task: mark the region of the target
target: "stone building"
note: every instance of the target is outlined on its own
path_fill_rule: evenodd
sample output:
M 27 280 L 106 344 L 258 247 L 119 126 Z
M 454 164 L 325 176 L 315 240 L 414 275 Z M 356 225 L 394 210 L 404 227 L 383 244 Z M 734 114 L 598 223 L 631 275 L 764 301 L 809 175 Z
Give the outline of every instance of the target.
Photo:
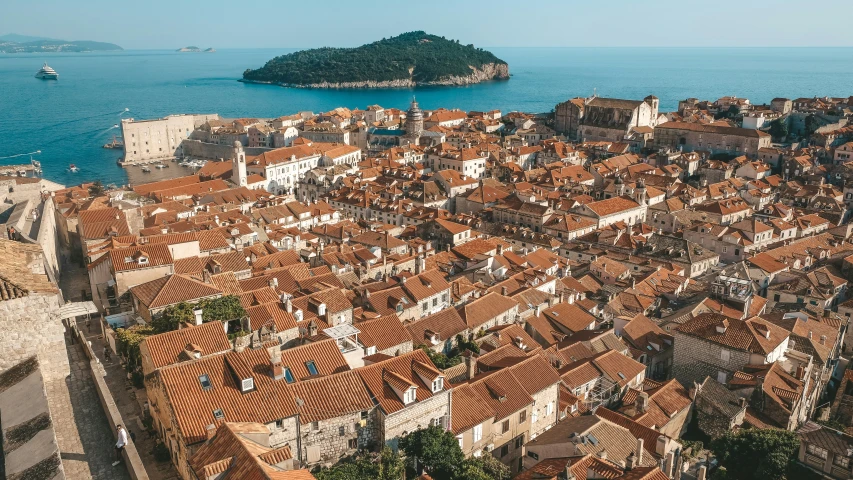
M 559 104 L 555 108 L 555 128 L 558 133 L 565 134 L 572 140 L 587 141 L 606 141 L 623 142 L 635 127 L 656 127 L 659 105 L 658 97 L 650 96 L 641 101 L 603 98 L 594 96 L 590 98 L 575 98 Z
M 128 164 L 173 158 L 182 155 L 182 142 L 189 137 L 195 129 L 210 120 L 219 120 L 218 113 L 208 115 L 171 115 L 161 119 L 138 121 L 131 119 L 122 119 L 121 126 L 124 143 L 124 156 L 123 163 Z
M 64 328 L 59 311 L 64 302 L 60 291 L 46 270 L 44 254 L 40 246 L 0 239 L 0 321 L 3 333 L 0 337 L 0 371 L 6 370 L 36 354 L 44 377 L 47 381 L 64 378 L 69 374 L 69 365 L 65 347 Z
M 681 122 L 666 122 L 655 127 L 655 145 L 660 148 L 681 149 L 688 152 L 698 150 L 708 151 L 713 154 L 745 155 L 752 158 L 756 158 L 761 148 L 771 147 L 771 137 L 767 133 L 757 130 L 732 127 L 727 125 L 705 124 Z
M 750 364 L 759 365 L 771 363 L 783 357 L 789 345 L 789 333 L 784 329 L 757 316 L 746 320 L 732 319 L 718 313 L 702 313 L 674 330 L 675 342 L 673 376 L 688 388 L 695 382 L 703 381 L 708 376 L 716 379 L 719 383 L 726 384 L 734 374 Z

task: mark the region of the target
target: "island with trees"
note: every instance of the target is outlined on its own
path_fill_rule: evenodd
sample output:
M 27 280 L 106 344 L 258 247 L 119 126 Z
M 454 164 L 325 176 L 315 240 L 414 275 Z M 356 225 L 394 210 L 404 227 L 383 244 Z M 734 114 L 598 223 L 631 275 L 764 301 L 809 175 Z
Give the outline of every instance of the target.
M 305 88 L 386 88 L 434 85 L 464 85 L 509 78 L 509 68 L 507 63 L 486 50 L 420 31 L 414 31 L 353 48 L 320 48 L 296 52 L 274 58 L 258 69 L 248 69 L 244 72 L 242 81 Z
M 9 34 L 0 36 L 0 53 L 77 53 L 104 51 L 117 51 L 124 50 L 119 45 L 103 42 L 81 40 L 73 41 L 62 40 L 13 34 Z

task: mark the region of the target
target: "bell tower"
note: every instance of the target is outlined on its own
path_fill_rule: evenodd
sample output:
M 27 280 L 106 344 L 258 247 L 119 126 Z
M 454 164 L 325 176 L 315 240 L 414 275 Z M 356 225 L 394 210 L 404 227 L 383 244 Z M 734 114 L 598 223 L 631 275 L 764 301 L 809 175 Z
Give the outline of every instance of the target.
M 246 159 L 242 144 L 238 141 L 234 141 L 234 155 L 232 161 L 232 182 L 236 184 L 239 187 L 243 187 L 247 186 L 247 174 Z

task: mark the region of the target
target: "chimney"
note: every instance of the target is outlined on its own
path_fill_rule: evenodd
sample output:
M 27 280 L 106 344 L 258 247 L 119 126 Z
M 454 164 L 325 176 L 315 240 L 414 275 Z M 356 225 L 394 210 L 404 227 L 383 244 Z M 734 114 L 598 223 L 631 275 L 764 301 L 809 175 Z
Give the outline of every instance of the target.
M 308 326 L 309 336 L 316 336 L 318 331 L 318 327 L 315 321 L 311 320 Z
M 821 335 L 820 339 L 820 343 L 821 345 L 825 345 L 826 343 L 826 339 L 827 339 L 826 335 Z
M 271 372 L 274 380 L 279 380 L 284 377 L 284 369 L 281 363 L 281 350 L 276 346 L 269 349 Z
M 203 322 L 203 310 L 199 308 L 200 309 L 195 309 L 193 310 L 194 316 L 194 324 L 197 326 L 202 324 Z
M 506 286 L 502 286 L 501 289 L 501 295 L 506 296 L 507 296 L 508 292 L 508 290 Z
M 602 449 L 597 455 L 601 460 L 607 460 L 607 454 L 606 449 Z
M 576 480 L 576 478 L 571 469 L 571 467 L 572 463 L 570 459 L 566 462 L 565 470 L 565 474 L 566 480 Z
M 274 289 L 278 287 L 278 282 L 277 278 L 273 277 L 274 278 L 269 279 L 269 286 Z
M 648 407 L 649 395 L 645 392 L 640 392 L 637 396 L 635 403 L 636 414 L 640 414 L 645 413 Z
M 831 315 L 831 310 L 827 308 L 823 310 L 823 317 L 825 318 L 829 318 Z
M 537 305 L 535 308 L 534 312 L 534 316 L 539 317 L 541 313 L 541 305 Z
M 205 427 L 206 429 L 206 439 L 209 440 L 213 438 L 216 432 L 216 426 L 213 424 L 209 424 Z
M 466 369 L 466 374 L 468 380 L 476 376 L 477 370 L 477 360 L 476 356 L 473 352 L 467 351 L 464 356 L 464 361 Z
M 637 457 L 636 457 L 634 452 L 633 452 L 626 458 L 625 463 L 625 470 L 628 471 L 632 470 L 637 464 Z
M 499 243 L 496 247 L 496 254 L 498 255 L 502 255 L 503 253 L 503 245 Z
M 644 441 L 641 437 L 636 440 L 636 448 L 635 452 L 636 460 L 636 466 L 642 465 L 643 458 L 644 452 Z
M 665 458 L 664 473 L 668 478 L 672 478 L 672 474 L 675 461 L 675 455 L 673 451 L 670 451 Z
M 706 480 L 707 468 L 704 464 L 698 468 L 696 479 L 697 480 Z
M 741 397 L 738 399 L 739 407 L 742 408 L 746 408 L 747 403 L 747 399 L 745 397 Z

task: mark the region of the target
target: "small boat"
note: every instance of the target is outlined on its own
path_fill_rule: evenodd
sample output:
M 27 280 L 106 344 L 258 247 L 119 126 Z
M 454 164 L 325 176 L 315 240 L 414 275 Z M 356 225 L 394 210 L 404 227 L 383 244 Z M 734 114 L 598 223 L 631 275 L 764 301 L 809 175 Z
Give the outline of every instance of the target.
M 146 173 L 150 173 L 151 171 L 151 169 L 147 166 L 145 165 L 141 167 L 142 171 Z
M 167 168 L 166 167 L 166 165 L 162 164 L 156 164 L 155 167 L 159 169 Z
M 116 136 L 113 136 L 113 140 L 111 142 L 104 145 L 103 148 L 108 149 L 123 149 L 124 147 L 123 141 L 119 140 L 118 140 Z
M 67 170 L 71 173 L 75 173 L 79 172 L 79 169 L 74 163 L 70 164 Z
M 41 79 L 47 79 L 58 80 L 58 73 L 52 68 L 47 65 L 45 62 L 43 66 L 35 75 L 35 77 Z

